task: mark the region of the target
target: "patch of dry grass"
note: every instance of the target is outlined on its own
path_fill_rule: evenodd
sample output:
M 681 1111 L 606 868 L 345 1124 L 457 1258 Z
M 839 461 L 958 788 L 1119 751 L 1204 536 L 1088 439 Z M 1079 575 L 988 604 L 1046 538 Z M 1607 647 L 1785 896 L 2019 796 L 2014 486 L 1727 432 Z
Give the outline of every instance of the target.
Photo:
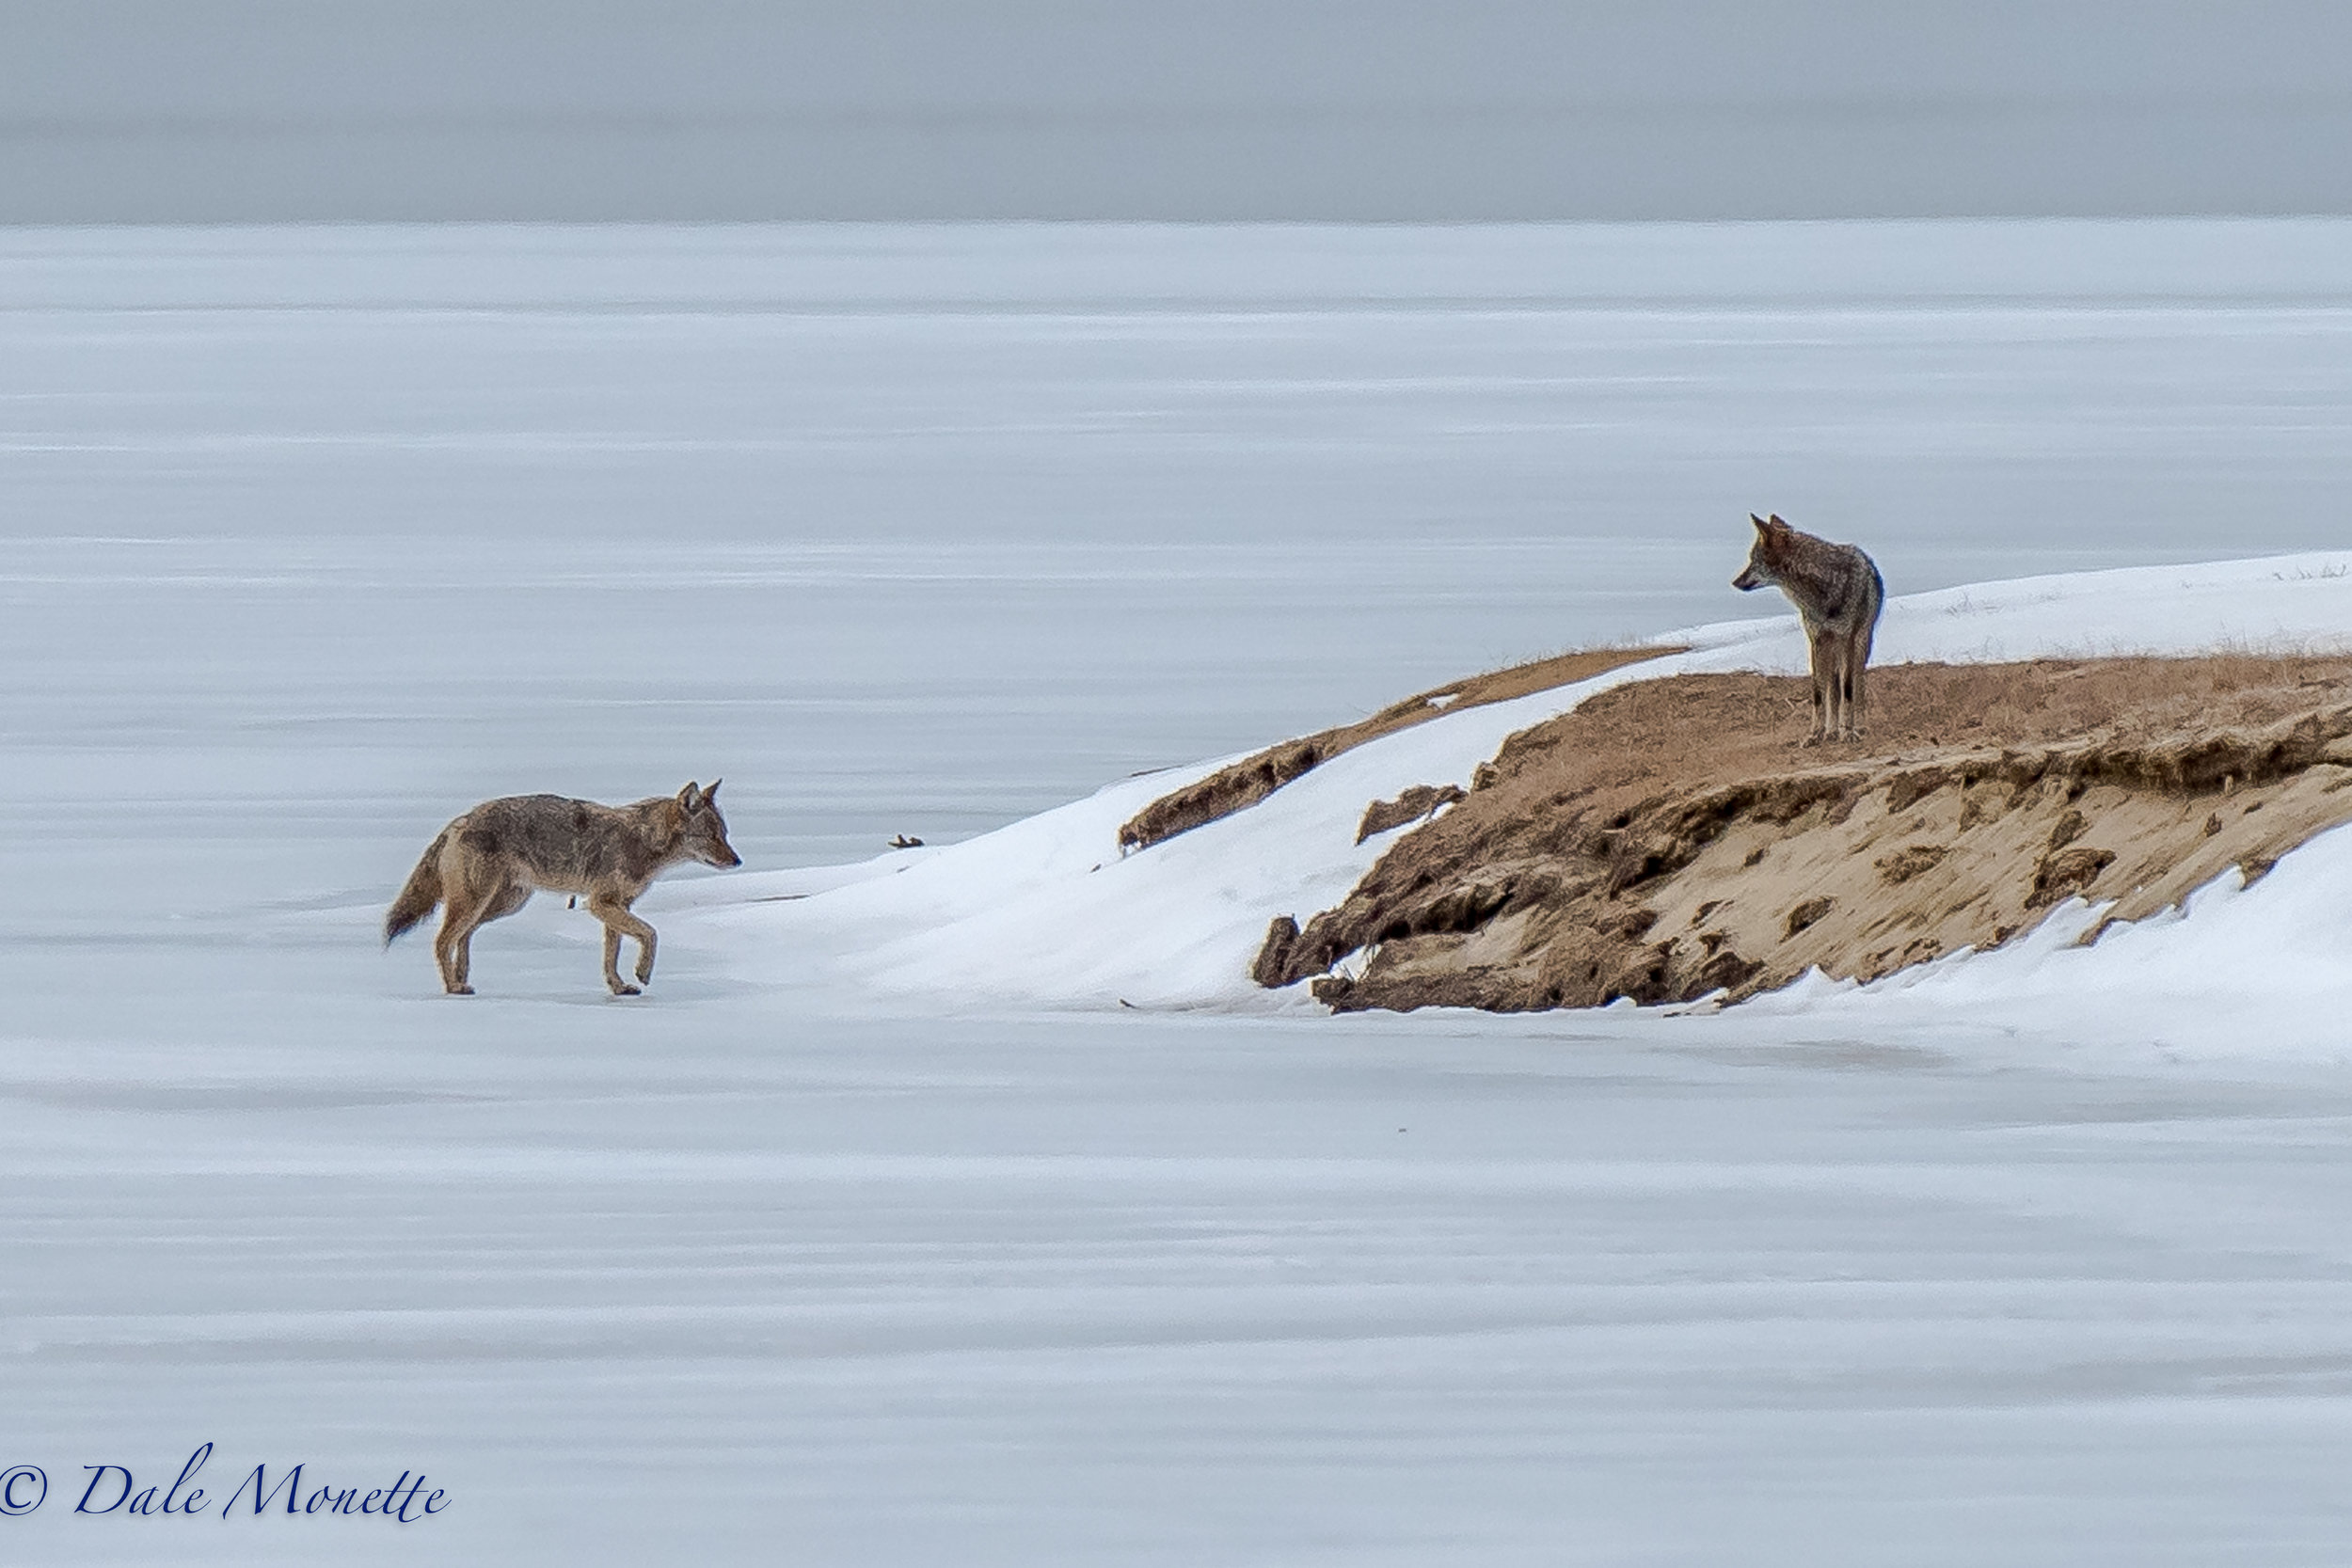
M 2352 689 L 2352 659 L 2340 656 L 2275 656 L 2228 653 L 2193 658 L 2140 657 L 2078 660 L 2037 660 L 2023 664 L 1915 665 L 1872 673 L 1871 735 L 1859 750 L 1871 753 L 1909 745 L 1987 744 L 2011 746 L 2090 736 L 2127 743 L 2172 735 L 2191 726 L 2262 727 L 2307 707 L 2332 689 Z
M 1321 763 L 1369 741 L 1426 721 L 1447 712 L 1508 701 L 1585 679 L 1631 663 L 1685 651 L 1677 646 L 1584 650 L 1483 673 L 1404 699 L 1361 721 L 1271 747 L 1154 801 L 1121 827 L 1118 843 L 1122 853 L 1144 847 L 1250 806 Z

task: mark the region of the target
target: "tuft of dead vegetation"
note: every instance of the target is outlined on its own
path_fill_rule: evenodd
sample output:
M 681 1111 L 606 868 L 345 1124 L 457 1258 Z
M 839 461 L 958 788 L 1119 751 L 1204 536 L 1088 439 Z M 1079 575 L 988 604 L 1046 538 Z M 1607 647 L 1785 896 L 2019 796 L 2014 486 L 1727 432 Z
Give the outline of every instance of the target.
M 1359 824 L 1355 842 L 1359 845 L 1374 836 L 1415 821 L 1431 817 L 1440 809 L 1467 799 L 1467 794 L 1457 785 L 1449 784 L 1442 786 L 1414 785 L 1402 792 L 1395 800 L 1377 800 L 1369 805 Z
M 1434 719 L 1441 713 L 1503 702 L 1587 679 L 1625 665 L 1685 651 L 1678 647 L 1586 650 L 1491 672 L 1409 697 L 1357 722 L 1270 747 L 1152 803 L 1121 826 L 1117 839 L 1121 854 L 1145 847 L 1253 805 L 1318 765 L 1364 743 Z
M 1744 995 L 1787 983 L 1811 967 L 1867 980 L 1964 946 L 1996 946 L 2071 895 L 2113 902 L 2112 919 L 2153 913 L 2235 863 L 2252 877 L 2315 832 L 2352 817 L 2352 657 L 2229 655 L 2194 658 L 2121 658 L 1893 667 L 1872 672 L 1874 734 L 1865 743 L 1799 751 L 1809 717 L 1803 680 L 1741 674 L 1678 676 L 1621 686 L 1507 741 L 1466 800 L 1398 841 L 1339 908 L 1276 923 L 1253 973 L 1269 986 L 1312 979 L 1316 995 L 1339 1009 L 1453 1005 L 1507 1010 Z

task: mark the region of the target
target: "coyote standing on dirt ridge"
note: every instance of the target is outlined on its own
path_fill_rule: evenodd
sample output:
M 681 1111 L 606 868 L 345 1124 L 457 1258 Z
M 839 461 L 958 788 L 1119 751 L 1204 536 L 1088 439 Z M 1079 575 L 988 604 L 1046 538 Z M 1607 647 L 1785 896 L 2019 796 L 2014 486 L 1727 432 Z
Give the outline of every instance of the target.
M 722 869 L 740 865 L 715 801 L 718 781 L 705 790 L 691 781 L 674 797 L 656 797 L 620 807 L 543 794 L 487 800 L 448 823 L 425 852 L 386 916 L 383 935 L 387 946 L 440 905 L 445 912 L 433 946 L 446 992 L 469 996 L 469 940 L 480 925 L 516 913 L 538 889 L 584 896 L 589 910 L 605 927 L 604 974 L 614 996 L 639 995 L 640 986 L 625 984 L 616 967 L 622 936 L 633 937 L 639 946 L 636 979 L 650 981 L 657 933 L 629 908 L 660 871 L 691 860 Z
M 1757 533 L 1749 562 L 1732 584 L 1742 592 L 1775 585 L 1797 606 L 1809 643 L 1815 725 L 1804 745 L 1831 739 L 1859 740 L 1864 705 L 1864 675 L 1883 598 L 1883 581 L 1870 558 L 1857 546 L 1836 544 L 1793 529 L 1775 513 L 1766 519 L 1750 515 Z

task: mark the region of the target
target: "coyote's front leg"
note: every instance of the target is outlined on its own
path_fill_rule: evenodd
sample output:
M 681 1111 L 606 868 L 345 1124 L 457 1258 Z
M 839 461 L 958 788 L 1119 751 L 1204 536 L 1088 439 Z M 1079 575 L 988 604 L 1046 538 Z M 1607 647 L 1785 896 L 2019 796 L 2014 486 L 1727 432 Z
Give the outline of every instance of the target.
M 605 926 L 604 953 L 604 974 L 609 988 L 615 996 L 640 995 L 640 987 L 625 983 L 618 971 L 618 958 L 622 936 L 633 938 L 639 945 L 639 957 L 635 972 L 640 984 L 650 981 L 656 947 L 656 932 L 650 925 L 634 915 L 616 896 L 599 892 L 589 898 L 589 911 Z
M 1809 667 L 1813 709 L 1813 727 L 1802 744 L 1805 746 L 1819 745 L 1835 735 L 1835 707 L 1836 673 L 1836 657 L 1834 638 L 1826 632 L 1814 631 L 1809 638 Z

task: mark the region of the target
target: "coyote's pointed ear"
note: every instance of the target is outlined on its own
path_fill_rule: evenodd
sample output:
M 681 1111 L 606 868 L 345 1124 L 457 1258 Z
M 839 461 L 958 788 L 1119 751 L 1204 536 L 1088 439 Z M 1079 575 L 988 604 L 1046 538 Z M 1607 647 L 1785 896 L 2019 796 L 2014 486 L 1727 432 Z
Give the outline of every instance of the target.
M 703 790 L 703 797 L 706 802 L 714 800 L 718 790 L 723 780 L 714 779 L 713 783 Z
M 1790 526 L 1775 512 L 1768 519 L 1771 526 L 1777 529 L 1787 529 Z
M 701 800 L 701 793 L 697 784 L 691 781 L 677 793 L 676 801 L 683 809 L 691 813 L 697 808 Z
M 1770 528 L 1765 519 L 1751 513 L 1751 520 L 1759 534 L 1769 533 Z

